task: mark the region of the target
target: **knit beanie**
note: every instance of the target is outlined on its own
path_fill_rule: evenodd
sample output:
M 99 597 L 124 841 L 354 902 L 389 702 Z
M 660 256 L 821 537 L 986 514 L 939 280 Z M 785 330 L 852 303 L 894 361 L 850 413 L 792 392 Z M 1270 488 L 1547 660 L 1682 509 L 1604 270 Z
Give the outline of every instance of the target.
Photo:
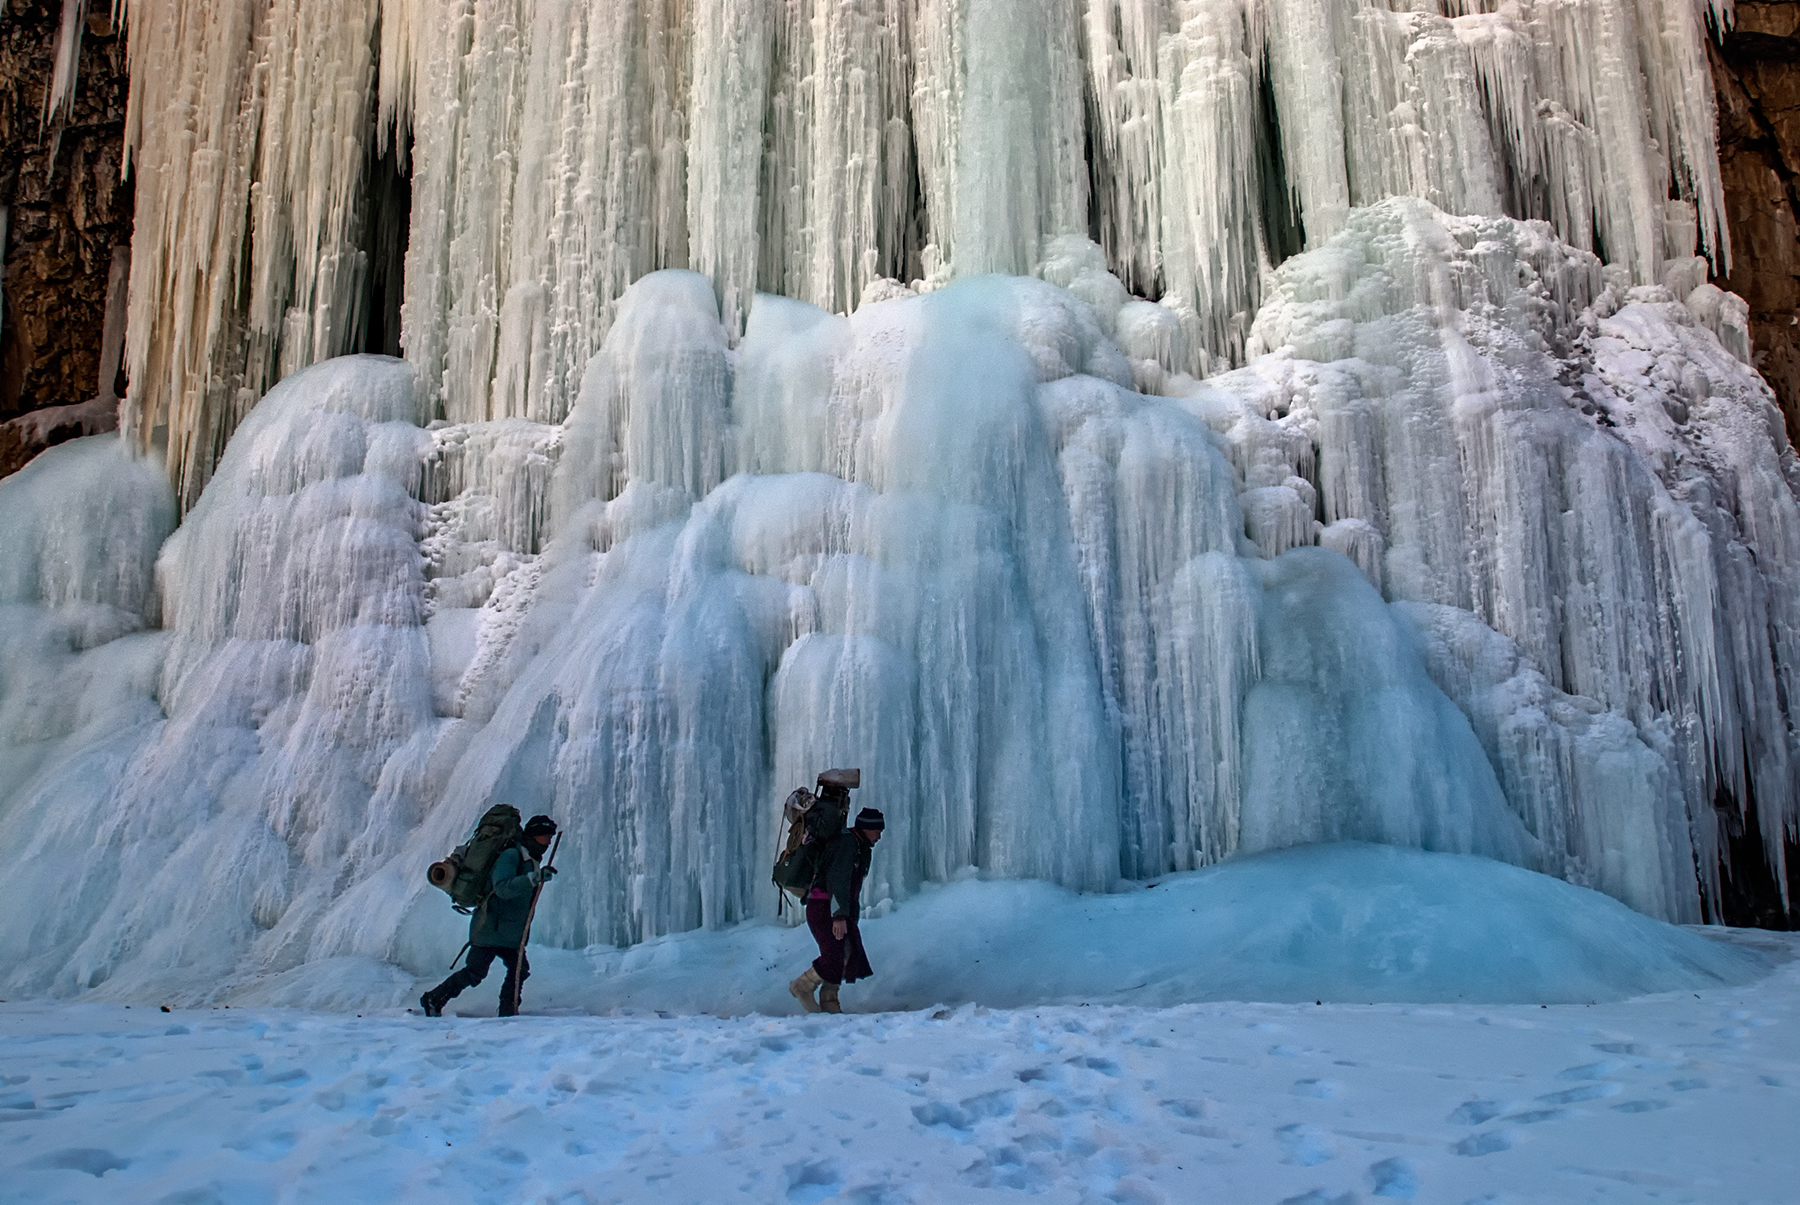
M 882 812 L 873 808 L 863 808 L 858 814 L 853 826 L 858 829 L 864 829 L 874 831 L 882 831 L 885 827 L 885 820 Z

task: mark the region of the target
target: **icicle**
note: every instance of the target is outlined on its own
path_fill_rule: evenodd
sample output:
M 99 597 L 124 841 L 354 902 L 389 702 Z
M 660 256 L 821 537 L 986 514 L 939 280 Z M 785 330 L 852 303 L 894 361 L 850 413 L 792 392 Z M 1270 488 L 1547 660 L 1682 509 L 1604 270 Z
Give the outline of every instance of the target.
M 126 154 L 138 180 L 125 360 L 132 389 L 121 411 L 122 425 L 142 448 L 152 445 L 157 427 L 167 427 L 167 461 L 184 506 L 195 501 L 227 436 L 265 388 L 283 373 L 346 349 L 357 320 L 359 187 L 368 130 L 376 0 L 350 0 L 332 7 L 295 7 L 277 0 L 207 0 L 195 4 L 124 0 L 132 73 L 125 128 Z
M 118 401 L 115 386 L 125 342 L 130 265 L 130 246 L 122 245 L 113 248 L 109 269 L 96 386 L 96 397 L 110 403 Z M 0 242 L 5 237 L 0 230 Z
M 757 192 L 763 165 L 763 118 L 767 105 L 771 40 L 768 6 L 763 0 L 704 0 L 696 6 L 690 107 L 693 123 L 688 159 L 688 220 L 695 268 L 712 278 L 725 327 L 734 341 L 741 336 L 756 287 L 759 258 Z
M 40 129 L 49 126 L 52 122 L 65 120 L 72 114 L 77 81 L 82 34 L 87 0 L 63 0 L 54 57 L 54 68 L 51 81 L 45 92 L 40 121 Z

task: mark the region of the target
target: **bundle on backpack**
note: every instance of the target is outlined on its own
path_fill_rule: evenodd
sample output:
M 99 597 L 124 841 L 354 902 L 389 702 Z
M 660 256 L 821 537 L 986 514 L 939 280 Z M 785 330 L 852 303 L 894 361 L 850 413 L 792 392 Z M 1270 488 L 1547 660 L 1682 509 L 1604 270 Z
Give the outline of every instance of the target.
M 428 881 L 448 893 L 459 910 L 473 910 L 488 894 L 490 873 L 494 863 L 503 851 L 519 842 L 522 836 L 522 823 L 519 811 L 511 805 L 496 804 L 483 814 L 469 838 L 442 861 L 432 864 L 428 871 Z
M 802 787 L 790 794 L 784 805 L 784 818 L 788 827 L 783 848 L 773 868 L 772 880 L 780 889 L 802 899 L 818 878 L 820 855 L 829 843 L 844 832 L 849 817 L 849 798 L 844 790 L 816 795 Z M 858 771 L 828 771 L 819 777 L 821 785 L 842 787 L 858 785 L 857 781 L 847 781 L 847 775 L 859 775 Z

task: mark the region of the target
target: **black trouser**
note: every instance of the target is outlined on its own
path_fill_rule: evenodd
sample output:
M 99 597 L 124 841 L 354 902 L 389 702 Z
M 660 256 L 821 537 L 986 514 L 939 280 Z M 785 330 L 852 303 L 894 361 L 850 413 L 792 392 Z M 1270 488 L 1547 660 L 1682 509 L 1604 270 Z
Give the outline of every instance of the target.
M 452 974 L 430 993 L 442 1003 L 454 998 L 466 988 L 478 985 L 486 976 L 494 960 L 499 958 L 508 970 L 501 991 L 499 1015 L 506 1016 L 515 1014 L 519 1004 L 522 981 L 530 976 L 529 963 L 522 950 L 510 947 L 471 946 L 465 966 Z

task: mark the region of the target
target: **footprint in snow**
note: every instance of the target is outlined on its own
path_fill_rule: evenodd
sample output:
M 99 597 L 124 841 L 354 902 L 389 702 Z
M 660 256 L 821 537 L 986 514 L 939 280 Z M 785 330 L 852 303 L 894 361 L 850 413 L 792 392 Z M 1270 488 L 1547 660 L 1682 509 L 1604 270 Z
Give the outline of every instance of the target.
M 1566 1069 L 1558 1074 L 1558 1079 L 1575 1081 L 1596 1080 L 1621 1069 L 1622 1064 L 1614 1059 L 1582 1065 Z
M 785 1199 L 793 1205 L 813 1205 L 833 1195 L 841 1181 L 841 1174 L 834 1163 L 827 1161 L 810 1161 L 791 1165 L 784 1169 L 789 1180 Z
M 283 1130 L 264 1134 L 248 1135 L 225 1143 L 224 1146 L 255 1162 L 274 1162 L 288 1154 L 298 1142 L 298 1133 Z
M 1013 1094 L 1005 1091 L 996 1091 L 975 1096 L 956 1104 L 941 1100 L 930 1101 L 912 1108 L 913 1115 L 920 1124 L 927 1127 L 941 1126 L 966 1135 L 979 1121 L 1007 1116 L 1016 1110 Z
M 48 1153 L 32 1161 L 31 1166 L 81 1172 L 98 1178 L 110 1170 L 127 1168 L 130 1161 L 102 1148 L 66 1148 Z
M 1542 1095 L 1536 1098 L 1540 1102 L 1553 1105 L 1565 1105 L 1609 1097 L 1617 1094 L 1622 1090 L 1619 1084 L 1611 1082 L 1602 1082 Z
M 1325 1100 L 1336 1099 L 1343 1086 L 1337 1081 L 1326 1079 L 1302 1079 L 1295 1082 L 1289 1093 L 1293 1095 Z
M 1505 1112 L 1506 1106 L 1498 1102 L 1487 1100 L 1472 1100 L 1466 1102 L 1451 1112 L 1447 1120 L 1452 1124 L 1467 1125 L 1479 1125 L 1500 1115 Z
M 1335 1153 L 1332 1141 L 1328 1133 L 1311 1126 L 1295 1124 L 1278 1128 L 1275 1132 L 1276 1141 L 1282 1152 L 1282 1162 L 1302 1166 L 1314 1166 L 1332 1159 Z
M 1478 1157 L 1511 1149 L 1513 1142 L 1512 1134 L 1504 1129 L 1497 1129 L 1473 1135 L 1459 1142 L 1452 1148 L 1456 1154 L 1469 1157 Z
M 1554 1109 L 1531 1110 L 1509 1115 L 1503 1119 L 1509 1123 L 1524 1124 L 1533 1124 L 1562 1119 L 1569 1115 L 1565 1109 L 1553 1108 Z
M 1394 1157 L 1374 1163 L 1369 1169 L 1374 1196 L 1408 1200 L 1415 1197 L 1418 1191 L 1418 1172 L 1411 1160 L 1403 1157 Z

